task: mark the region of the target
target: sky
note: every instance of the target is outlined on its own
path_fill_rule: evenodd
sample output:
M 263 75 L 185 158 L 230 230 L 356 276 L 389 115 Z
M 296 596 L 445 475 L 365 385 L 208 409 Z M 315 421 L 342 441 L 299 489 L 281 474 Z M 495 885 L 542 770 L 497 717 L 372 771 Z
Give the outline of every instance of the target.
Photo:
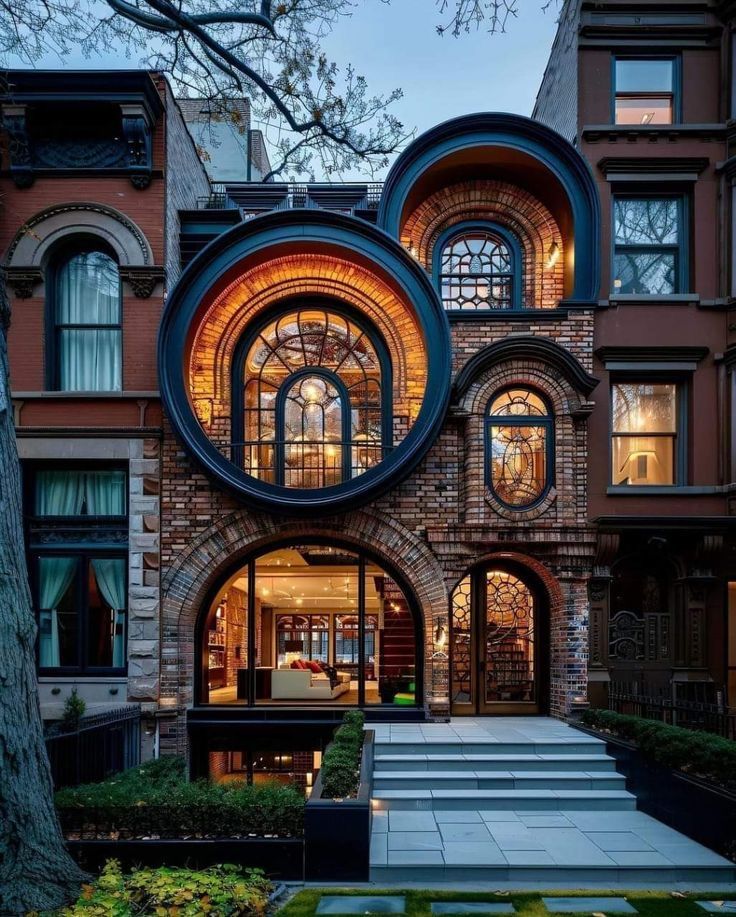
M 356 4 L 355 12 L 341 21 L 324 42 L 326 53 L 340 65 L 352 64 L 357 74 L 365 76 L 372 94 L 387 94 L 399 86 L 405 95 L 390 108 L 408 130 L 419 133 L 444 120 L 469 112 L 495 110 L 530 115 L 550 50 L 556 27 L 557 7 L 554 3 L 543 13 L 543 0 L 518 0 L 519 15 L 508 23 L 506 33 L 490 35 L 484 29 L 457 37 L 437 35 L 436 27 L 442 21 L 435 0 L 390 0 L 389 5 L 379 0 L 363 0 Z M 80 53 L 73 53 L 63 62 L 67 67 L 76 69 L 133 68 L 139 61 L 112 54 L 85 59 Z M 57 58 L 38 61 L 38 67 L 56 68 L 61 64 Z M 357 178 L 357 173 L 342 178 Z

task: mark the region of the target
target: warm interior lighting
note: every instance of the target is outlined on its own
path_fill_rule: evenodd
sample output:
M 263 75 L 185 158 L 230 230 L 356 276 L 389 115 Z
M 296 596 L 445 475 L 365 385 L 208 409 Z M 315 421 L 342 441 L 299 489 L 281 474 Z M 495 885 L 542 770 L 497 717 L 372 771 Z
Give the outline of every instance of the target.
M 547 253 L 547 268 L 550 269 L 556 264 L 560 256 L 560 248 L 557 242 L 553 241 L 550 246 Z
M 439 647 L 444 647 L 447 642 L 447 628 L 445 619 L 439 619 L 435 630 L 434 639 L 435 645 Z

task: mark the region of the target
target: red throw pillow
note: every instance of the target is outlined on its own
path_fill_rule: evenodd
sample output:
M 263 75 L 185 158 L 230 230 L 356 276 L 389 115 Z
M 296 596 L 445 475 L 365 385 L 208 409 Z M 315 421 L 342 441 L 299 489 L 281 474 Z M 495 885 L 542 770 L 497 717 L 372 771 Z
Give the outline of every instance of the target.
M 293 660 L 290 665 L 290 668 L 293 669 L 297 670 L 303 667 L 300 664 L 300 660 Z
M 301 670 L 308 670 L 308 667 L 303 660 L 299 659 L 298 661 L 297 659 L 297 667 Z
M 318 662 L 314 661 L 307 661 L 306 663 L 307 667 L 311 670 L 312 673 L 317 674 L 322 674 L 322 670 Z

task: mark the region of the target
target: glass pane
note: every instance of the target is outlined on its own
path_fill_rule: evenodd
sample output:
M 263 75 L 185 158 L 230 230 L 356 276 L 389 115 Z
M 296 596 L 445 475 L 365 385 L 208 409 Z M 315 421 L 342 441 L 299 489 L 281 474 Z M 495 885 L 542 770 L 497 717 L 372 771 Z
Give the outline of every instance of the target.
M 102 325 L 119 323 L 121 302 L 118 266 L 111 258 L 100 252 L 90 252 L 77 255 L 65 263 L 59 271 L 58 283 L 57 324 L 89 324 Z
M 452 594 L 452 632 L 451 665 L 452 678 L 451 687 L 451 703 L 456 704 L 473 703 L 472 690 L 471 631 L 471 579 L 468 575 L 458 585 Z
M 615 66 L 615 83 L 616 93 L 635 92 L 673 92 L 673 61 L 660 59 L 617 59 Z
M 512 304 L 513 272 L 513 261 L 508 247 L 503 240 L 489 233 L 481 232 L 469 232 L 450 240 L 442 251 L 441 260 L 441 287 L 444 304 L 446 309 L 469 308 L 510 308 Z
M 484 680 L 485 702 L 533 702 L 535 698 L 534 620 L 534 601 L 529 589 L 522 581 L 510 574 L 498 571 L 489 571 L 486 575 L 485 667 Z
M 35 514 L 39 516 L 65 516 L 78 515 L 101 516 L 126 515 L 126 498 L 127 476 L 124 470 L 101 470 L 97 471 L 65 470 L 39 470 L 35 477 Z
M 615 253 L 613 269 L 613 289 L 615 293 L 630 294 L 668 295 L 677 292 L 675 253 L 671 251 L 643 252 Z
M 613 432 L 643 434 L 676 432 L 676 398 L 677 388 L 675 383 L 661 384 L 633 382 L 629 383 L 615 383 L 612 388 Z
M 88 329 L 62 329 L 59 336 L 59 386 L 62 391 L 120 391 L 122 387 L 122 374 L 121 351 L 122 333 L 120 329 L 106 329 L 102 330 Z
M 646 436 L 618 435 L 613 438 L 613 485 L 671 485 L 675 483 L 674 472 L 674 460 L 675 436 L 650 437 Z
M 204 654 L 210 703 L 245 703 L 247 695 L 247 625 L 248 583 L 247 566 L 233 576 L 219 594 L 210 608 L 204 631 Z M 258 591 L 255 603 L 263 634 L 271 634 L 271 616 L 260 611 L 270 598 L 267 588 L 262 596 Z M 257 666 L 264 665 L 261 641 L 257 641 Z M 265 652 L 271 653 L 271 639 L 265 639 Z M 255 675 L 258 682 L 258 668 Z
M 547 428 L 542 426 L 510 426 L 492 425 L 490 429 L 491 445 L 491 478 L 493 490 L 502 501 L 514 507 L 528 506 L 540 498 L 545 489 L 547 480 Z
M 628 198 L 616 198 L 614 202 L 614 224 L 615 240 L 616 244 L 635 245 L 676 245 L 679 240 L 679 207 L 677 198 L 658 198 L 650 199 Z
M 126 581 L 125 560 L 121 558 L 96 558 L 89 562 L 87 574 L 88 602 L 87 627 L 87 667 L 108 667 L 123 668 L 126 661 Z
M 39 578 L 39 663 L 41 668 L 79 665 L 78 610 L 76 600 L 77 572 L 79 561 L 77 557 L 64 557 L 51 556 L 39 558 L 38 574 Z
M 615 124 L 641 125 L 654 124 L 670 124 L 674 122 L 673 97 L 669 96 L 620 96 L 615 99 Z
M 510 389 L 493 399 L 489 409 L 489 414 L 493 416 L 547 416 L 549 412 L 542 398 L 528 389 Z

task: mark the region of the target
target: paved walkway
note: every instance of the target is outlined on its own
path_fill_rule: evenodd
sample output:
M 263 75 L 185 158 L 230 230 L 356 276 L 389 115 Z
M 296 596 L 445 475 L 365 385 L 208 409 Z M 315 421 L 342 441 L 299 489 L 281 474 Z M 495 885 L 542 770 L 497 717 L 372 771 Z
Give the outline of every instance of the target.
M 681 882 L 729 883 L 736 881 L 735 865 L 636 809 L 636 798 L 625 790 L 625 781 L 605 752 L 605 744 L 552 718 L 495 718 L 453 719 L 449 724 L 376 724 L 371 881 L 476 881 L 486 878 L 501 881 L 610 886 L 625 883 L 660 885 Z

